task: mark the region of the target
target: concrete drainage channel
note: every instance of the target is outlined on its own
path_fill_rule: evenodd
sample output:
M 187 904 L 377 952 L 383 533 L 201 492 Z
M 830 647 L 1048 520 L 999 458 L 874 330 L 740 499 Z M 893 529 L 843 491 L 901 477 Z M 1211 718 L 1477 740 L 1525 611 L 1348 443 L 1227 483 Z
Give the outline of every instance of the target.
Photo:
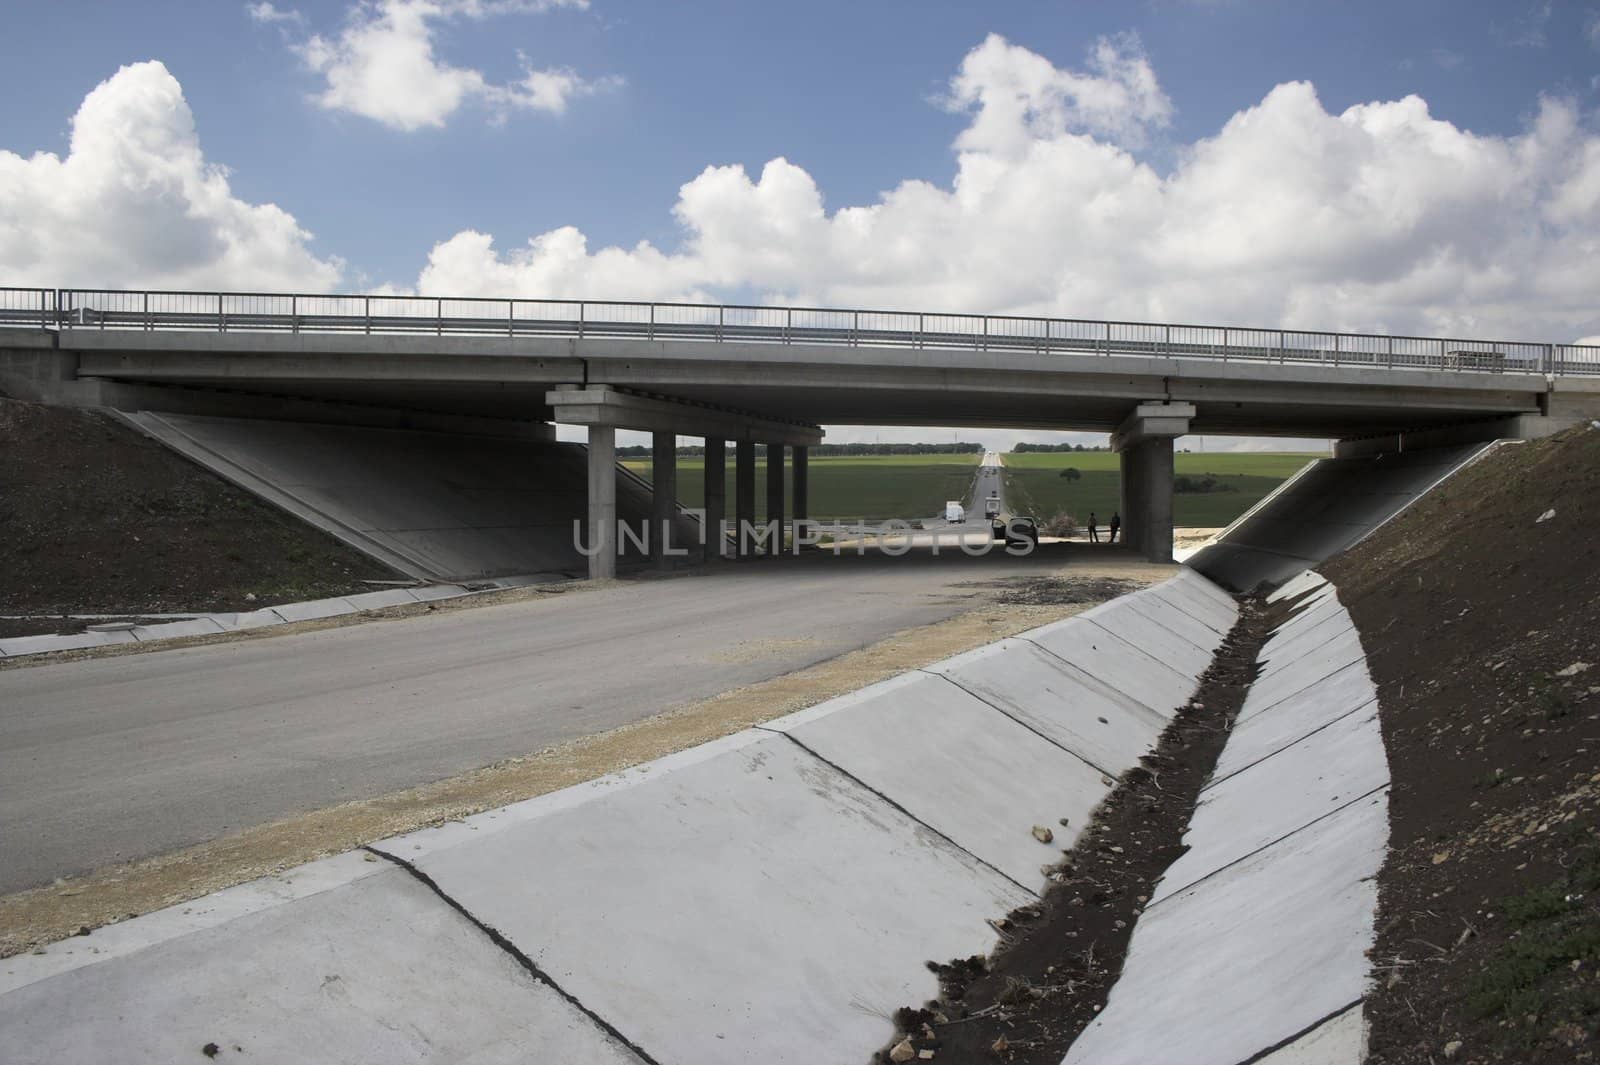
M 1122 970 L 1105 1009 L 1073 1043 L 1064 1065 L 1108 1065 L 1179 1061 L 1200 1065 L 1358 1063 L 1365 1057 L 1361 1002 L 1368 980 L 1377 899 L 1376 878 L 1388 844 L 1388 768 L 1378 718 L 1377 696 L 1355 626 L 1330 583 L 1309 571 L 1285 584 L 1268 601 L 1298 600 L 1294 613 L 1274 630 L 1258 656 L 1262 665 L 1184 837 L 1188 849 L 1168 870 L 1136 926 Z
M 120 624 L 90 625 L 81 633 L 16 637 L 0 640 L 0 658 L 132 643 L 143 643 L 183 637 L 205 636 L 348 615 L 373 610 L 451 599 L 543 583 L 540 577 L 509 577 L 473 582 L 470 586 L 455 584 L 427 584 L 383 589 L 354 595 L 273 606 L 245 612 L 185 615 L 181 619 L 150 624 Z
M 20 1063 L 115 1055 L 134 1060 L 181 1060 L 201 1052 L 281 1060 L 640 1062 L 862 1062 L 891 1036 L 891 1011 L 937 992 L 927 961 L 989 952 L 997 938 L 987 920 L 1037 900 L 1059 847 L 1070 847 L 1118 776 L 1137 764 L 1195 688 L 1238 613 L 1227 594 L 1191 572 L 1074 617 L 626 772 L 326 860 L 0 962 L 0 1059 Z M 1369 683 L 1362 701 L 1360 645 L 1340 627 L 1337 597 L 1306 577 L 1310 597 L 1262 650 L 1267 661 L 1190 828 L 1190 846 L 1137 926 L 1121 982 L 1068 1061 L 1242 1061 L 1283 1043 L 1283 1061 L 1345 1060 L 1372 921 L 1371 879 L 1387 838 L 1380 783 L 1355 794 L 1383 762 Z M 1062 825 L 1046 847 L 1031 828 Z

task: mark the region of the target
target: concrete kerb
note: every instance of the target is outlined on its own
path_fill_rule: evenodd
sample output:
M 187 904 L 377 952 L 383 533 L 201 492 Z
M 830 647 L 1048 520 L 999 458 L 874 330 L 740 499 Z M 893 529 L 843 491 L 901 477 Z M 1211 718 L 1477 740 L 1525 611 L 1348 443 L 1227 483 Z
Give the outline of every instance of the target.
M 30 636 L 0 640 L 0 655 L 11 657 L 134 642 L 146 642 L 246 630 L 347 615 L 398 606 L 464 597 L 541 583 L 537 577 L 501 578 L 471 588 L 457 584 L 439 584 L 379 590 L 347 596 L 265 607 L 252 611 L 209 614 L 161 624 L 141 625 L 119 632 L 88 632 L 76 634 Z

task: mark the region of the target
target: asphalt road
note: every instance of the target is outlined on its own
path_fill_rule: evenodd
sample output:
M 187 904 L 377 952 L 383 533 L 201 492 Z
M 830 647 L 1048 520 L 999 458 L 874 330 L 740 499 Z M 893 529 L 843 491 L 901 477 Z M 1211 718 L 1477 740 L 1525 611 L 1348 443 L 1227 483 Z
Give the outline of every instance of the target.
M 987 557 L 788 559 L 525 602 L 233 643 L 0 671 L 0 894 L 116 862 L 158 854 L 289 815 L 421 784 L 643 718 L 675 705 L 790 672 L 879 640 L 892 631 L 939 620 L 969 608 L 980 591 L 956 583 L 1053 566 L 1044 558 L 1014 559 L 997 552 Z

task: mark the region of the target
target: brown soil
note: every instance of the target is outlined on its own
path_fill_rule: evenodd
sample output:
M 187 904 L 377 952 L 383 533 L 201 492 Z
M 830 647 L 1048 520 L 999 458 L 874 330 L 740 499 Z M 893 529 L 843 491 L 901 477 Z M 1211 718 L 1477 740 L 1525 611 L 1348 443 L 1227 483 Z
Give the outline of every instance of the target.
M 400 575 L 250 495 L 105 414 L 89 410 L 51 407 L 0 398 L 0 614 L 44 616 L 77 613 L 224 611 L 373 590 L 364 580 L 393 580 Z M 47 618 L 42 631 L 62 631 Z
M 1372 1062 L 1580 1062 L 1600 1059 L 1600 532 L 1600 431 L 1580 429 L 1546 441 L 1503 446 L 1460 473 L 1378 533 L 1324 568 L 1356 620 L 1380 694 L 1380 714 L 1392 773 L 1391 850 L 1381 877 L 1374 989 L 1367 1001 Z
M 1255 603 L 1245 602 L 1240 619 L 1200 684 L 1199 690 L 1163 734 L 1157 748 L 1128 773 L 1097 810 L 1093 820 L 1049 876 L 1052 882 L 1041 900 L 994 921 L 1003 943 L 994 955 L 929 965 L 940 976 L 940 1000 L 896 1012 L 897 1036 L 872 1060 L 888 1063 L 892 1046 L 908 1036 L 915 1051 L 933 1050 L 937 1062 L 1058 1065 L 1072 1041 L 1102 1008 L 1118 975 L 1134 925 L 1158 878 L 1186 849 L 1181 841 L 1202 787 L 1210 775 L 1257 668 L 1254 660 L 1272 622 Z
M 506 761 L 459 776 L 369 800 L 348 803 L 247 830 L 171 854 L 105 869 L 0 899 L 0 957 L 173 904 L 383 838 L 543 794 L 703 743 L 896 675 L 1076 613 L 1094 603 L 1063 605 L 986 605 L 941 622 L 897 632 L 872 645 L 816 665 L 691 704 L 663 708 L 664 712 L 624 727 Z M 519 589 L 482 596 L 478 601 L 503 602 L 545 594 L 537 589 Z M 327 619 L 263 631 L 296 631 L 350 621 Z M 1167 577 L 1166 567 L 1148 567 L 1134 586 Z M 453 600 L 414 608 L 467 609 L 469 601 Z M 1055 578 L 1064 586 L 1076 587 L 1082 578 L 1074 573 Z M 199 639 L 252 638 L 245 633 Z M 575 594 L 594 585 L 582 583 L 569 586 Z M 129 644 L 100 650 L 119 653 Z

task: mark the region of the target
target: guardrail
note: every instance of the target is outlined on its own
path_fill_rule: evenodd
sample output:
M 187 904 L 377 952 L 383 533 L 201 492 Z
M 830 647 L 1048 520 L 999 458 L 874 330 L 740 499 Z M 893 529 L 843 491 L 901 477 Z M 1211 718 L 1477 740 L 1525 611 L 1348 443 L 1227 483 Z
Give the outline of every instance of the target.
M 109 330 L 383 334 L 715 341 L 1102 355 L 1125 355 L 1470 372 L 1600 375 L 1600 346 L 1015 316 L 654 302 L 68 289 L 0 288 L 0 324 L 62 330 Z

